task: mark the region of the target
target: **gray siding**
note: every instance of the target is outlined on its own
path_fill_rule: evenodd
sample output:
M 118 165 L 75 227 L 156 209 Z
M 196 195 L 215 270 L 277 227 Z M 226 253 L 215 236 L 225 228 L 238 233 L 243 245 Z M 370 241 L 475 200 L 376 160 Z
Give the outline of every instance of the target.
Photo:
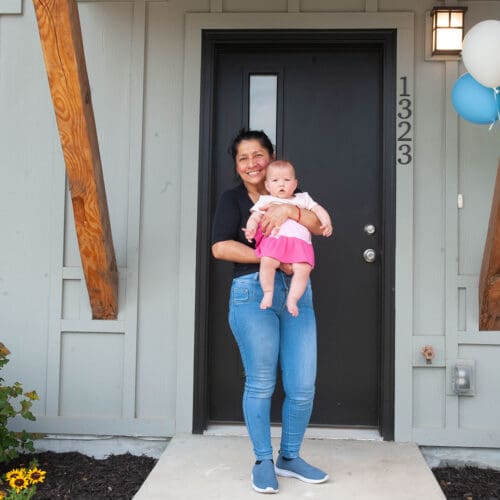
M 25 1 L 21 15 L 14 2 L 0 3 L 0 223 L 3 231 L 0 253 L 0 337 L 13 352 L 6 376 L 40 392 L 35 429 L 43 432 L 145 435 L 168 435 L 191 429 L 194 308 L 194 258 L 197 175 L 197 149 L 186 143 L 197 122 L 198 103 L 186 100 L 190 76 L 199 74 L 197 58 L 189 55 L 189 47 L 196 46 L 195 36 L 186 34 L 186 13 L 213 13 L 215 26 L 221 13 L 235 13 L 261 24 L 278 12 L 281 19 L 290 14 L 403 11 L 414 13 L 414 36 L 405 49 L 413 55 L 414 162 L 412 171 L 397 171 L 414 197 L 410 212 L 401 212 L 398 227 L 413 236 L 413 247 L 398 259 L 409 272 L 398 276 L 399 291 L 410 290 L 397 298 L 411 314 L 397 323 L 397 386 L 396 438 L 432 445 L 500 446 L 500 409 L 498 365 L 500 333 L 478 333 L 477 285 L 498 158 L 499 129 L 475 126 L 458 119 L 450 105 L 451 86 L 464 69 L 461 63 L 426 61 L 424 55 L 425 16 L 433 2 L 409 0 L 281 0 L 250 2 L 244 0 L 94 1 L 78 3 L 120 278 L 120 308 L 118 321 L 92 322 L 82 273 L 60 149 L 32 4 Z M 476 397 L 458 398 L 450 393 L 449 367 L 455 358 L 475 359 L 477 368 Z M 500 19 L 500 1 L 468 1 L 467 28 L 484 19 Z M 426 366 L 418 351 L 424 344 L 432 344 L 438 354 L 431 367 Z M 464 209 L 457 209 L 456 194 L 464 195 Z

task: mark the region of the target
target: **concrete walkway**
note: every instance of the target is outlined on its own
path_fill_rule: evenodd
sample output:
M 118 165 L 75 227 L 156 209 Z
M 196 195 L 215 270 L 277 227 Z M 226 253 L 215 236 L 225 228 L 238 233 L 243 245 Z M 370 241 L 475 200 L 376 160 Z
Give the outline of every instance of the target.
M 266 498 L 289 499 L 303 498 L 337 500 L 418 500 L 441 500 L 445 498 L 433 475 L 415 444 L 373 441 L 305 439 L 300 455 L 329 473 L 331 479 L 324 484 L 316 485 L 307 484 L 292 478 L 279 478 L 280 491 L 277 497 L 265 496 L 253 491 L 250 481 L 250 474 L 253 463 L 253 456 L 249 440 L 245 437 L 233 437 L 182 435 L 173 438 L 158 462 L 133 500 L 237 500 Z M 274 448 L 278 449 L 280 441 L 273 439 Z

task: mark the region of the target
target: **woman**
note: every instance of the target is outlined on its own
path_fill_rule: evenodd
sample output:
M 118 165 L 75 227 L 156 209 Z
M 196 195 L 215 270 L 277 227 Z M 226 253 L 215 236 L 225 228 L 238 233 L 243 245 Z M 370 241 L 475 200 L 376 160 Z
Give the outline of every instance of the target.
M 252 473 L 252 486 L 256 491 L 264 493 L 278 493 L 278 484 L 276 475 L 294 477 L 309 483 L 323 483 L 329 475 L 299 458 L 300 447 L 312 410 L 316 372 L 316 326 L 310 282 L 299 303 L 301 314 L 295 318 L 286 309 L 286 300 L 291 278 L 283 271 L 290 272 L 289 266 L 283 265 L 276 274 L 272 307 L 262 310 L 260 304 L 263 294 L 258 278 L 259 258 L 255 256 L 254 246 L 246 240 L 243 230 L 250 215 L 250 209 L 262 194 L 268 194 L 265 186 L 266 168 L 273 158 L 273 147 L 267 135 L 260 131 L 241 130 L 232 142 L 231 151 L 236 171 L 241 181 L 240 185 L 223 193 L 217 207 L 213 227 L 212 252 L 215 258 L 234 262 L 229 311 L 229 322 L 240 351 L 246 377 L 243 404 L 244 416 L 256 458 Z M 280 360 L 285 398 L 282 411 L 282 435 L 278 459 L 274 467 L 270 427 L 271 398 L 275 388 L 278 359 Z M 270 205 L 261 221 L 261 229 L 266 235 L 289 219 L 297 220 L 297 209 L 291 205 Z M 322 233 L 319 220 L 313 212 L 303 209 L 299 222 L 317 236 Z

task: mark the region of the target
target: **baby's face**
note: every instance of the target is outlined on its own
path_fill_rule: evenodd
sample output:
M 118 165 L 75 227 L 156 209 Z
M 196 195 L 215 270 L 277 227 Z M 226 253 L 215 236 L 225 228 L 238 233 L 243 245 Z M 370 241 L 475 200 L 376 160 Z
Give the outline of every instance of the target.
M 265 186 L 271 195 L 283 199 L 292 197 L 298 183 L 294 171 L 291 167 L 278 167 L 268 166 L 266 176 Z

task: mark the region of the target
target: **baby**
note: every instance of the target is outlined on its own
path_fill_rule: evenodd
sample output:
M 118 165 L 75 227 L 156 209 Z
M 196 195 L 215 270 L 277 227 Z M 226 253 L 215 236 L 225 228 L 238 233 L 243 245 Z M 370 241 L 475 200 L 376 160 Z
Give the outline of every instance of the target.
M 252 214 L 243 230 L 248 241 L 256 239 L 256 255 L 261 258 L 259 276 L 263 294 L 260 309 L 266 309 L 272 306 L 275 274 L 281 263 L 291 263 L 293 271 L 291 282 L 286 304 L 291 315 L 295 317 L 299 315 L 298 302 L 306 290 L 310 273 L 314 266 L 314 253 L 311 241 L 311 235 L 307 228 L 300 223 L 301 213 L 301 208 L 310 210 L 316 214 L 321 223 L 322 233 L 326 238 L 332 234 L 332 224 L 328 212 L 311 198 L 307 193 L 294 193 L 298 183 L 293 165 L 286 161 L 273 161 L 267 166 L 265 186 L 271 195 L 261 195 L 258 201 L 251 209 Z M 283 203 L 295 205 L 297 209 L 297 220 L 288 219 L 279 229 L 272 232 L 269 236 L 265 236 L 257 229 L 264 212 L 260 208 L 271 203 Z

